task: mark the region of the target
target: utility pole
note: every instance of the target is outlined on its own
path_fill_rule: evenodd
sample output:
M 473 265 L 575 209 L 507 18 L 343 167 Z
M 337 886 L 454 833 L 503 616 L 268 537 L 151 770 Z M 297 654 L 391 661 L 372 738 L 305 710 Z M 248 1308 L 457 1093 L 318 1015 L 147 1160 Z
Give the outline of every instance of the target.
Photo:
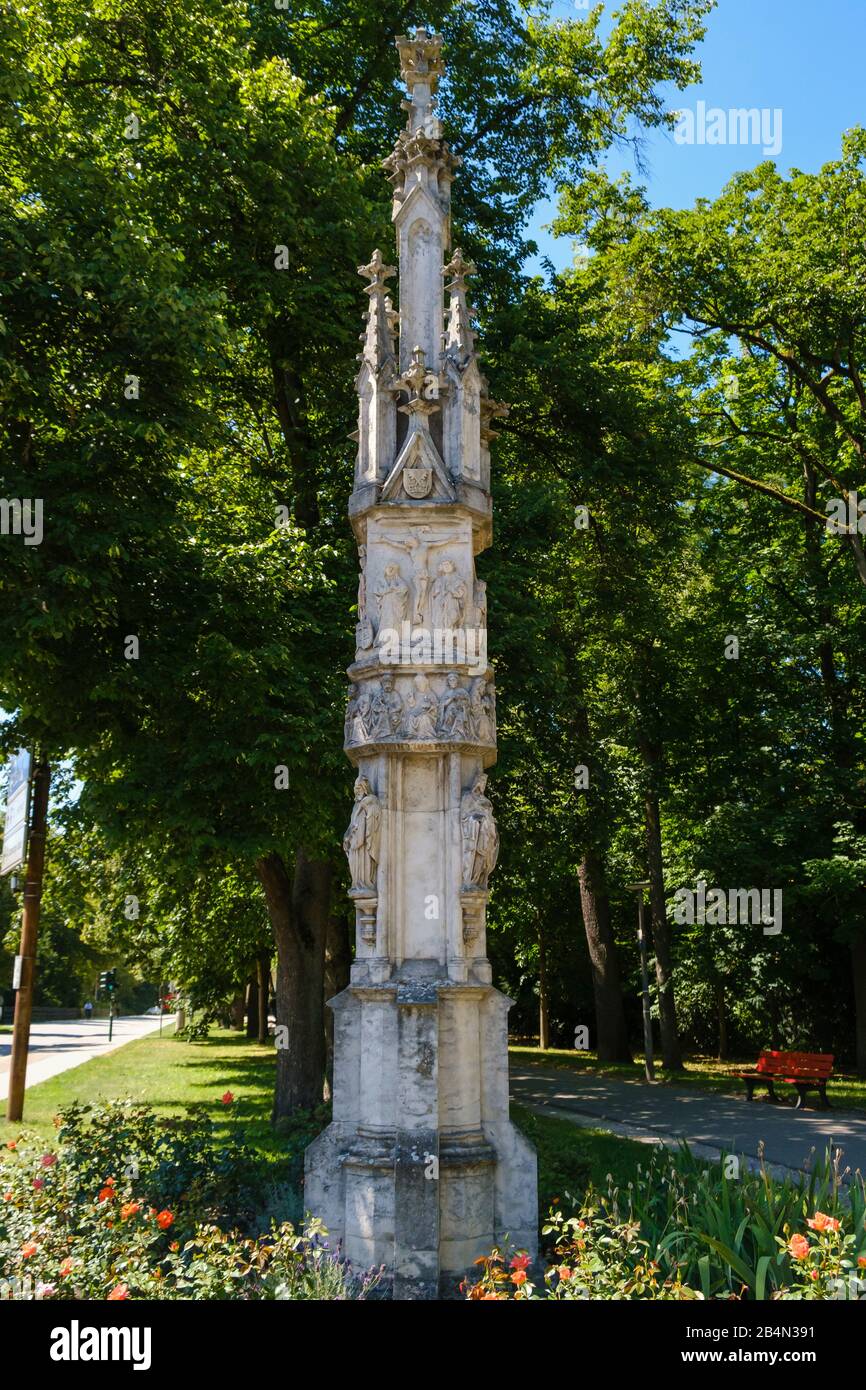
M 627 885 L 627 890 L 636 892 L 638 904 L 638 941 L 640 954 L 643 1009 L 643 1023 L 646 1079 L 651 1082 L 655 1081 L 650 999 L 644 914 L 644 892 L 652 886 L 648 880 Z
M 26 876 L 24 888 L 20 956 L 20 977 L 16 994 L 6 1119 L 16 1122 L 22 1118 L 35 977 L 37 943 L 45 854 L 50 775 L 50 765 L 41 758 L 36 765 L 33 779 L 31 821 Z

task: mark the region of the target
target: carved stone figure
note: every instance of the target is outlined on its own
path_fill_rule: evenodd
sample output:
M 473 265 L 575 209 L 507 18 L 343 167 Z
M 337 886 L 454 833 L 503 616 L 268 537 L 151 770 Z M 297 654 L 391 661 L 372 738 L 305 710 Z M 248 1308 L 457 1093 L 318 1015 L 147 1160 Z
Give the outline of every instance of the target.
M 492 804 L 484 794 L 487 780 L 486 775 L 480 774 L 476 779 L 471 789 L 462 795 L 460 812 L 462 840 L 463 889 L 479 888 L 486 889 L 489 875 L 496 866 L 499 848 L 499 837 L 494 818 Z
M 474 585 L 474 594 L 473 594 L 476 617 L 475 621 L 478 628 L 487 630 L 487 591 L 486 581 L 476 581 Z
M 382 586 L 376 592 L 379 614 L 378 635 L 381 639 L 387 631 L 400 633 L 402 622 L 407 619 L 409 603 L 409 587 L 402 578 L 398 564 L 391 563 L 385 566 Z
M 403 714 L 403 704 L 401 696 L 394 688 L 394 675 L 385 672 L 381 679 L 380 685 L 373 690 L 371 707 L 372 719 L 371 738 L 375 740 L 391 738 L 399 733 Z
M 372 701 L 368 692 L 353 686 L 354 695 L 350 700 L 347 711 L 347 742 L 351 744 L 363 743 L 369 740 L 372 723 Z
M 479 677 L 472 681 L 470 693 L 470 704 L 473 734 L 481 743 L 490 744 L 495 743 L 495 732 L 494 709 L 491 688 L 485 678 Z
M 446 688 L 440 700 L 440 730 L 445 736 L 457 739 L 465 739 L 470 737 L 470 696 L 468 691 L 460 685 L 458 673 L 452 671 L 447 675 Z
M 366 777 L 360 776 L 355 783 L 355 800 L 348 828 L 343 839 L 343 848 L 348 858 L 352 882 L 352 891 L 368 891 L 375 892 L 381 822 L 381 806 Z
M 437 578 L 434 582 L 431 593 L 432 623 L 433 629 L 443 631 L 458 629 L 463 626 L 463 617 L 468 587 L 456 572 L 455 566 L 451 560 L 443 560 L 438 567 Z
M 435 739 L 439 708 L 438 698 L 430 686 L 426 676 L 420 673 L 413 678 L 414 690 L 409 694 L 408 701 L 409 708 L 406 718 L 406 725 L 411 735 L 416 738 L 426 740 Z

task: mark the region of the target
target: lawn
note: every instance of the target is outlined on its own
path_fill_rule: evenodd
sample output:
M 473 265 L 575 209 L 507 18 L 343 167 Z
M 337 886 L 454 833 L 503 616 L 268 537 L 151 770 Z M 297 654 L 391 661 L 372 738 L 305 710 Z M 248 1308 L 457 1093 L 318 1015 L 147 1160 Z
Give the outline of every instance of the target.
M 107 1055 L 96 1058 L 27 1089 L 23 1123 L 11 1125 L 3 1118 L 0 1133 L 4 1141 L 23 1128 L 48 1138 L 54 1132 L 53 1117 L 62 1105 L 128 1097 L 148 1103 L 167 1116 L 180 1115 L 189 1107 L 205 1110 L 222 1133 L 242 1122 L 251 1145 L 264 1154 L 284 1154 L 286 1145 L 271 1129 L 270 1119 L 276 1054 L 272 1045 L 266 1047 L 228 1030 L 215 1030 L 208 1041 L 192 1043 L 177 1039 L 167 1028 L 161 1036 L 156 1033 L 129 1043 Z M 229 1090 L 235 1099 L 229 1107 L 220 1098 Z
M 744 1094 L 744 1084 L 735 1077 L 737 1072 L 754 1067 L 756 1056 L 723 1062 L 707 1056 L 695 1056 L 685 1060 L 683 1073 L 667 1073 L 660 1064 L 656 1063 L 656 1075 L 658 1083 L 680 1087 L 693 1087 L 702 1091 Z M 534 1046 L 511 1046 L 509 1051 L 526 1063 L 561 1067 L 575 1071 L 586 1071 L 601 1075 L 643 1079 L 645 1075 L 644 1062 L 608 1064 L 598 1062 L 595 1052 L 552 1049 L 542 1051 Z M 866 1109 L 866 1080 L 848 1073 L 833 1076 L 827 1087 L 828 1098 L 835 1109 Z
M 0 1123 L 0 1143 L 28 1130 L 48 1140 L 54 1133 L 53 1117 L 63 1105 L 129 1097 L 147 1103 L 167 1117 L 182 1115 L 190 1107 L 205 1111 L 224 1136 L 242 1125 L 248 1145 L 268 1160 L 289 1161 L 294 1180 L 299 1179 L 301 1151 L 327 1119 L 327 1107 L 276 1134 L 271 1124 L 275 1053 L 272 1045 L 262 1046 L 235 1032 L 214 1029 L 208 1041 L 192 1043 L 175 1038 L 171 1033 L 152 1034 L 28 1089 L 23 1124 Z M 647 1159 L 646 1145 L 593 1129 L 582 1129 L 562 1119 L 538 1115 L 522 1106 L 513 1105 L 511 1115 L 539 1151 L 539 1209 L 543 1216 L 555 1198 L 582 1192 L 589 1182 L 605 1187 L 608 1172 L 624 1185 L 633 1177 L 637 1163 Z M 221 1098 L 229 1090 L 234 1099 L 228 1107 Z

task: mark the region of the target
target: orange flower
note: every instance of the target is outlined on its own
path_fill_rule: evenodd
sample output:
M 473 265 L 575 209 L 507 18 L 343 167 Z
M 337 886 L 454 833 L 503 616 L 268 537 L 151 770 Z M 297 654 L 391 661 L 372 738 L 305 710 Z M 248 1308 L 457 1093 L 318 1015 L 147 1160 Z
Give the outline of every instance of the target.
M 526 1282 L 527 1276 L 524 1269 L 517 1269 L 510 1276 L 511 1280 L 515 1285 L 519 1286 Z
M 129 1295 L 128 1286 L 124 1283 L 118 1283 L 107 1296 L 107 1301 L 119 1301 L 128 1299 Z
M 501 1301 L 501 1296 L 494 1292 L 487 1292 L 482 1294 L 481 1301 L 487 1301 L 491 1300 L 496 1301 Z
M 38 1246 L 36 1242 L 32 1240 L 26 1242 L 21 1246 L 20 1253 L 23 1258 L 29 1258 L 38 1252 Z
M 811 1271 L 811 1277 L 813 1281 L 817 1281 L 819 1277 L 819 1272 L 816 1268 Z
M 525 1253 L 521 1253 L 514 1256 L 510 1263 L 510 1268 L 518 1270 L 526 1270 L 531 1264 L 531 1258 Z
M 810 1248 L 808 1240 L 802 1234 L 795 1234 L 790 1239 L 788 1243 L 788 1249 L 793 1258 L 800 1260 L 806 1258 L 810 1252 Z
M 862 1268 L 866 1268 L 866 1256 L 859 1256 L 857 1262 L 858 1266 Z
M 121 1205 L 121 1219 L 126 1220 L 135 1215 L 140 1211 L 140 1203 L 135 1201 L 131 1201 Z
M 113 1200 L 115 1195 L 113 1186 L 106 1185 L 98 1192 L 98 1200 L 100 1203 Z
M 158 1213 L 156 1220 L 162 1230 L 166 1230 L 173 1224 L 174 1218 L 172 1213 L 166 1209 Z
M 179 1245 L 179 1241 L 175 1240 L 169 1244 L 169 1249 L 174 1252 L 178 1251 L 180 1247 Z
M 9 1140 L 6 1144 L 6 1148 L 12 1151 L 16 1150 L 17 1146 L 17 1141 L 13 1140 Z
M 225 1105 L 230 1105 L 234 1100 L 233 1093 L 228 1089 L 221 1098 L 222 1103 Z
M 812 1229 L 821 1232 L 825 1230 L 830 1230 L 835 1231 L 839 1229 L 840 1221 L 825 1214 L 817 1210 L 814 1218 L 807 1221 L 807 1225 Z
M 14 1195 L 11 1190 L 4 1193 L 4 1201 L 10 1202 L 14 1199 Z
M 567 1266 L 560 1266 L 557 1271 L 559 1278 L 564 1281 L 571 1278 L 572 1270 Z
M 66 1257 L 61 1263 L 59 1267 L 59 1274 L 63 1277 L 67 1277 L 71 1272 L 75 1263 L 71 1257 Z

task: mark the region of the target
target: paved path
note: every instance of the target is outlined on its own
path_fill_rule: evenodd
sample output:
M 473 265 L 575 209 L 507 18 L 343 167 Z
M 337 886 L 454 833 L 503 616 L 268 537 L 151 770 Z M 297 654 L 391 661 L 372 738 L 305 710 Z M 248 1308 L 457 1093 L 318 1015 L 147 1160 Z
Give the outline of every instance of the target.
M 699 1153 L 702 1148 L 714 1154 L 721 1150 L 755 1159 L 762 1140 L 767 1163 L 800 1170 L 807 1163 L 813 1145 L 819 1156 L 831 1142 L 843 1149 L 843 1165 L 866 1172 L 866 1116 L 861 1112 L 809 1109 L 801 1111 L 760 1101 L 749 1103 L 744 1097 L 701 1092 L 691 1087 L 678 1088 L 538 1065 L 511 1057 L 511 1091 L 513 1099 L 542 1112 L 566 1118 L 587 1128 L 597 1127 L 643 1140 L 685 1138 Z
M 113 1051 L 132 1040 L 159 1029 L 160 1017 L 147 1015 L 115 1018 L 112 1042 L 108 1043 L 108 1019 L 36 1022 L 31 1027 L 27 1074 L 28 1087 L 81 1064 L 96 1056 Z M 8 1075 L 12 1038 L 11 1032 L 0 1035 L 0 1099 L 5 1099 L 8 1092 Z M 164 1026 L 173 1020 L 165 1018 Z

